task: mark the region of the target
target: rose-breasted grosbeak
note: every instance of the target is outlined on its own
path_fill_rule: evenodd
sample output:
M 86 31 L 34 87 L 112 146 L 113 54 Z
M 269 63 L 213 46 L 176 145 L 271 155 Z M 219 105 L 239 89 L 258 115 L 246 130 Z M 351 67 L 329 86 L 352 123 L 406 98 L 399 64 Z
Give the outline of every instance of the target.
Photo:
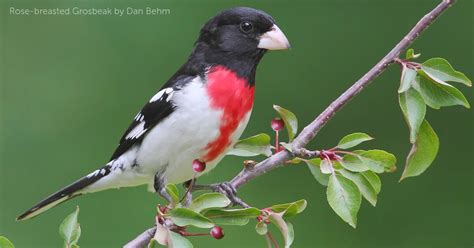
M 48 197 L 40 202 L 17 218 L 19 220 L 29 219 L 75 196 L 107 189 L 134 186 L 148 184 L 152 190 L 167 198 L 164 186 L 169 183 L 180 183 L 192 179 L 195 174 L 191 163 L 196 159 L 206 163 L 205 172 L 211 171 L 225 155 L 228 150 L 239 138 L 247 125 L 253 105 L 256 67 L 266 50 L 289 49 L 289 42 L 270 15 L 262 11 L 244 7 L 239 7 L 223 11 L 208 21 L 203 27 L 192 52 L 187 61 L 145 105 L 135 118 L 122 137 L 118 146 L 107 164 Z

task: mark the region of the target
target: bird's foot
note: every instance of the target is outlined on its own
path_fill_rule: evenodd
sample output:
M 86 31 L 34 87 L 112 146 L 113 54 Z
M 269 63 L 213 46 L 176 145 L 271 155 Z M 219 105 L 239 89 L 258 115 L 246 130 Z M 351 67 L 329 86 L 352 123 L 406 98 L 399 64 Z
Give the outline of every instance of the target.
M 222 183 L 213 184 L 209 185 L 209 187 L 212 191 L 217 192 L 218 192 L 224 195 L 231 201 L 233 205 L 239 205 L 245 208 L 251 207 L 250 206 L 237 196 L 237 192 L 236 188 L 230 183 L 228 182 L 224 182 Z
M 169 204 L 172 204 L 173 200 L 172 202 L 172 198 L 166 190 L 165 188 L 161 188 L 163 189 L 159 189 L 157 192 L 160 196 L 164 198 Z
M 193 199 L 192 193 L 193 187 L 195 184 L 196 180 L 195 176 L 194 178 L 183 183 L 183 187 L 187 189 L 183 197 L 180 201 L 181 203 L 182 201 L 183 206 L 186 207 L 190 205 Z
M 170 204 L 172 204 L 173 201 L 171 195 L 166 191 L 165 182 L 161 176 L 157 174 L 156 176 L 155 174 L 154 182 L 153 186 L 156 192 L 162 197 Z

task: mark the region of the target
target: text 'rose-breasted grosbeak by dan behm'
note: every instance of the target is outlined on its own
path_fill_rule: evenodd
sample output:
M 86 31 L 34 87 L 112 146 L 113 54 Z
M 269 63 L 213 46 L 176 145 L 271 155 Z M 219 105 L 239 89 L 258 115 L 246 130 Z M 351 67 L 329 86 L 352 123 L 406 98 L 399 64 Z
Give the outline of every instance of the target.
M 271 16 L 262 11 L 244 7 L 238 7 L 223 11 L 208 21 L 201 30 L 192 52 L 187 61 L 145 105 L 141 111 L 137 114 L 121 139 L 119 145 L 106 165 L 83 177 L 43 200 L 17 218 L 19 220 L 29 219 L 75 196 L 113 188 L 127 187 L 148 184 L 152 190 L 167 198 L 164 188 L 167 183 L 180 183 L 192 179 L 195 175 L 192 164 L 196 159 L 205 163 L 205 173 L 213 169 L 242 134 L 248 122 L 253 105 L 256 67 L 267 50 L 289 49 L 289 42 Z

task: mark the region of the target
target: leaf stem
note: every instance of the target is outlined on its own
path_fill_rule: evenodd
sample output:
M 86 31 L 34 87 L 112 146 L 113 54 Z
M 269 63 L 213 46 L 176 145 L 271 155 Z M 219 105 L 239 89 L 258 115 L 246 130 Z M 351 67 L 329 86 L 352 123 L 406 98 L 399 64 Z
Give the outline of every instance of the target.
M 189 184 L 185 193 L 181 199 L 180 202 L 183 202 L 186 198 L 185 204 L 183 205 L 187 206 L 190 202 L 192 199 L 192 190 L 196 181 L 196 177 L 197 173 L 194 173 L 194 175 L 192 179 Z
M 279 131 L 275 131 L 275 152 L 278 152 L 280 150 L 279 145 Z
M 359 157 L 360 155 L 356 153 L 347 151 L 337 150 L 333 152 L 337 153 L 346 154 L 347 154 Z
M 184 230 L 180 230 L 182 231 L 178 231 L 179 234 L 186 237 L 187 236 L 191 237 L 192 236 L 208 236 L 211 234 L 207 233 L 190 233 Z
M 279 245 L 276 240 L 273 236 L 271 232 L 269 231 L 267 231 L 266 236 L 271 242 L 274 246 L 275 248 L 279 248 Z

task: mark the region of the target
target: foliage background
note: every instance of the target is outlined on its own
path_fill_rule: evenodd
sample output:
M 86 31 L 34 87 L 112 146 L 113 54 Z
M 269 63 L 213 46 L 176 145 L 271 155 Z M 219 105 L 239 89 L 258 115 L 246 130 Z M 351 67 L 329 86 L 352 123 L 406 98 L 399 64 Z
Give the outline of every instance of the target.
M 273 15 L 294 47 L 289 51 L 268 53 L 258 69 L 255 109 L 245 136 L 269 131 L 269 120 L 275 116 L 271 106 L 277 103 L 294 111 L 303 126 L 380 59 L 439 0 L 411 0 L 259 1 L 155 1 L 148 0 L 110 1 L 6 1 L 2 0 L 0 15 L 1 83 L 0 153 L 0 234 L 8 236 L 18 247 L 59 247 L 62 242 L 58 234 L 59 222 L 79 204 L 81 208 L 80 221 L 83 233 L 79 244 L 83 247 L 118 247 L 152 224 L 155 204 L 160 200 L 142 187 L 109 191 L 77 198 L 31 221 L 16 223 L 14 218 L 33 203 L 106 162 L 120 136 L 140 107 L 175 71 L 185 60 L 201 26 L 206 20 L 222 9 L 238 5 L 260 8 Z M 469 247 L 473 245 L 473 171 L 471 155 L 473 151 L 472 110 L 456 107 L 428 113 L 428 118 L 441 139 L 440 153 L 431 168 L 421 176 L 398 183 L 405 156 L 410 148 L 407 129 L 398 106 L 396 93 L 400 72 L 398 66 L 393 66 L 337 115 L 323 130 L 311 146 L 315 148 L 331 147 L 343 135 L 356 131 L 368 132 L 378 139 L 364 146 L 381 148 L 395 153 L 399 159 L 397 174 L 382 175 L 383 184 L 377 207 L 373 208 L 364 201 L 359 217 L 359 226 L 355 230 L 341 220 L 330 208 L 325 198 L 325 189 L 314 180 L 305 166 L 279 169 L 253 181 L 239 191 L 245 200 L 258 207 L 306 198 L 310 204 L 305 212 L 291 220 L 295 227 L 295 247 Z M 458 69 L 473 79 L 473 1 L 461 0 L 420 37 L 413 46 L 425 59 L 438 56 L 446 58 Z M 8 14 L 8 8 L 50 8 L 75 6 L 87 8 L 96 7 L 170 8 L 172 14 L 157 16 L 13 16 Z M 226 227 L 226 238 L 220 241 L 202 237 L 192 238 L 195 247 L 264 247 L 264 241 L 250 225 L 246 227 Z M 200 182 L 213 182 L 229 179 L 241 169 L 241 160 L 230 157 Z M 459 87 L 473 104 L 472 89 Z

